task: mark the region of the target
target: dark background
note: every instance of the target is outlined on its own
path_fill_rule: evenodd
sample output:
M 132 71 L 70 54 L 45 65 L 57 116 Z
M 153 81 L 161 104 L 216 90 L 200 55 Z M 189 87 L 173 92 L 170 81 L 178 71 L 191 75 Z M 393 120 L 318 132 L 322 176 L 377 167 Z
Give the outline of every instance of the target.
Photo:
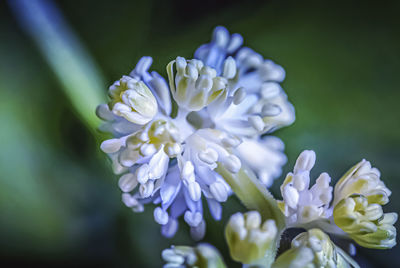
M 298 154 L 304 149 L 314 149 L 317 154 L 317 163 L 313 172 L 314 178 L 322 171 L 326 171 L 336 180 L 351 166 L 363 158 L 370 160 L 382 173 L 382 179 L 393 192 L 390 203 L 385 207 L 385 212 L 400 211 L 400 115 L 399 110 L 400 86 L 400 4 L 396 1 L 243 1 L 96 1 L 57 1 L 58 6 L 68 22 L 101 71 L 104 82 L 104 96 L 109 85 L 123 74 L 127 74 L 142 55 L 151 55 L 154 60 L 153 68 L 166 76 L 165 65 L 178 55 L 190 58 L 198 46 L 210 40 L 212 29 L 218 25 L 224 25 L 232 32 L 242 33 L 246 45 L 282 65 L 288 74 L 283 86 L 296 109 L 296 123 L 275 133 L 285 141 L 288 161 L 283 173 L 290 171 Z M 188 235 L 188 229 L 184 223 L 174 239 L 164 239 L 159 232 L 159 226 L 154 222 L 151 208 L 140 214 L 134 214 L 122 205 L 116 177 L 112 173 L 106 158 L 98 149 L 98 142 L 67 98 L 59 81 L 31 38 L 23 32 L 6 2 L 1 1 L 0 7 L 0 263 L 12 268 L 19 265 L 65 267 L 161 267 L 161 250 L 172 244 L 194 244 Z M 223 221 L 214 223 L 207 214 L 207 233 L 204 240 L 215 245 L 229 262 L 228 252 L 222 235 L 224 224 L 231 213 L 244 209 L 234 196 L 224 206 Z M 383 251 L 358 248 L 357 261 L 364 267 L 400 267 L 399 247 Z M 278 197 L 281 178 L 272 189 Z

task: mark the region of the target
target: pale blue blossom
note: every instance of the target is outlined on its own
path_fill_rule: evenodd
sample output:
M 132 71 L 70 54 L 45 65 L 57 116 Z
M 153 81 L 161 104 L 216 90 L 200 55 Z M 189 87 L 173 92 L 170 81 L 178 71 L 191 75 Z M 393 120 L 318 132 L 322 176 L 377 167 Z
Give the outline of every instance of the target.
M 163 236 L 172 237 L 178 229 L 178 219 L 181 215 L 191 228 L 192 236 L 200 240 L 205 232 L 205 222 L 203 216 L 203 197 L 212 215 L 217 220 L 221 219 L 222 211 L 221 203 L 227 200 L 232 191 L 221 175 L 215 171 L 219 164 L 229 172 L 236 173 L 245 165 L 254 171 L 265 184 L 269 186 L 274 178 L 280 175 L 281 167 L 287 159 L 283 153 L 284 144 L 277 138 L 270 136 L 260 136 L 293 122 L 294 111 L 279 83 L 284 79 L 284 69 L 247 48 L 241 48 L 242 38 L 237 34 L 230 36 L 225 28 L 217 27 L 211 43 L 200 47 L 195 54 L 196 59 L 190 60 L 178 57 L 167 65 L 168 81 L 157 73 L 149 71 L 152 61 L 150 57 L 142 57 L 132 72 L 114 83 L 109 90 L 110 103 L 98 106 L 97 115 L 105 121 L 102 130 L 112 133 L 113 138 L 105 141 L 101 144 L 101 149 L 108 154 L 112 162 L 113 171 L 121 176 L 118 184 L 123 192 L 122 202 L 136 212 L 143 211 L 145 204 L 155 203 L 154 220 L 161 225 Z

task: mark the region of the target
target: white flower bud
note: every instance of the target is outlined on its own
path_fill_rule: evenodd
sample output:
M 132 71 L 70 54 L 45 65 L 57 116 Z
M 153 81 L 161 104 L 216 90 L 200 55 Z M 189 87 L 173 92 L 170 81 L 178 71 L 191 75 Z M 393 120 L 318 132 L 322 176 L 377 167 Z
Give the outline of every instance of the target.
M 139 203 L 136 198 L 134 198 L 131 194 L 127 193 L 123 193 L 122 196 L 122 202 L 128 207 L 133 207 L 138 206 Z
M 246 93 L 244 89 L 242 88 L 244 87 L 241 87 L 235 91 L 234 96 L 233 102 L 235 105 L 239 105 L 245 98 L 246 97 Z
M 223 70 L 223 77 L 228 78 L 226 79 L 231 79 L 235 77 L 236 73 L 236 64 L 235 60 L 231 57 L 229 57 L 225 60 Z
M 106 153 L 114 153 L 120 150 L 120 149 L 122 145 L 120 139 L 114 138 L 115 139 L 111 139 L 103 141 L 100 146 L 101 150 Z
M 181 170 L 181 175 L 183 179 L 189 181 L 193 181 L 194 177 L 194 167 L 191 161 L 187 161 L 183 164 L 183 168 Z
M 149 178 L 149 166 L 147 164 L 143 164 L 135 171 L 135 175 L 139 183 L 143 184 L 147 182 Z
M 208 164 L 211 164 L 215 163 L 218 159 L 218 152 L 211 148 L 209 148 L 204 151 L 199 153 L 198 156 L 200 160 Z
M 199 212 L 186 211 L 184 215 L 184 219 L 190 226 L 194 227 L 198 226 L 201 222 L 203 218 L 202 214 Z
M 187 183 L 187 187 L 189 194 L 190 198 L 194 201 L 196 201 L 200 200 L 201 196 L 201 190 L 200 186 L 197 182 L 193 181 L 194 182 L 189 182 Z
M 396 244 L 396 229 L 393 225 L 397 220 L 397 213 L 383 213 L 383 210 L 380 204 L 372 203 L 370 201 L 367 197 L 360 195 L 353 195 L 341 200 L 334 208 L 333 216 L 336 224 L 339 227 L 360 245 L 369 248 L 385 249 L 394 247 Z
M 154 182 L 150 180 L 145 183 L 146 184 L 141 184 L 139 188 L 139 192 L 141 197 L 144 198 L 150 197 L 153 193 L 154 187 Z
M 110 106 L 112 107 L 112 112 L 117 115 L 123 117 L 133 123 L 143 125 L 150 121 L 156 114 L 158 109 L 157 106 L 157 102 L 154 96 L 150 90 L 143 82 L 127 76 L 124 76 L 110 87 L 109 93 L 111 100 Z
M 377 203 L 381 205 L 386 205 L 389 201 L 389 196 L 391 195 L 391 191 L 385 186 L 384 182 L 380 180 L 380 173 L 378 169 L 372 167 L 370 162 L 363 160 L 350 169 L 337 183 L 335 187 L 334 194 L 335 195 L 334 202 L 334 206 L 343 199 L 353 194 L 360 194 L 368 197 L 370 202 Z
M 261 94 L 262 98 L 267 99 L 273 98 L 277 96 L 282 91 L 281 87 L 278 83 L 272 82 L 266 82 L 262 84 L 261 89 Z
M 298 173 L 301 171 L 310 171 L 313 167 L 315 165 L 316 157 L 315 152 L 311 150 L 304 150 L 299 156 L 296 161 L 296 163 L 294 167 L 294 173 Z
M 228 155 L 230 156 L 225 157 L 222 161 L 223 164 L 227 170 L 233 173 L 237 173 L 240 170 L 241 166 L 241 162 L 239 158 L 237 156 L 233 155 Z
M 154 217 L 155 221 L 161 225 L 164 225 L 168 223 L 169 217 L 167 212 L 161 208 L 160 207 L 156 207 L 154 211 Z
M 254 128 L 255 129 L 259 132 L 263 131 L 265 125 L 261 117 L 256 115 L 257 116 L 249 116 L 248 121 L 249 119 L 249 122 Z
M 228 196 L 228 189 L 226 189 L 225 185 L 222 183 L 218 181 L 213 183 L 210 186 L 210 191 L 211 193 L 218 202 L 224 202 L 227 200 Z
M 181 108 L 191 111 L 196 111 L 200 110 L 225 93 L 227 85 L 227 80 L 223 77 L 216 77 L 216 70 L 210 67 L 204 65 L 202 61 L 198 60 L 190 60 L 186 61 L 183 57 L 179 57 L 174 61 L 170 62 L 167 67 L 168 76 L 172 95 L 179 106 Z M 228 61 L 226 69 L 227 75 L 229 76 L 233 74 L 234 62 Z M 176 67 L 176 74 L 174 71 L 174 62 Z
M 118 184 L 120 188 L 123 192 L 130 192 L 136 187 L 138 183 L 137 179 L 134 174 L 130 173 L 127 173 L 120 177 Z

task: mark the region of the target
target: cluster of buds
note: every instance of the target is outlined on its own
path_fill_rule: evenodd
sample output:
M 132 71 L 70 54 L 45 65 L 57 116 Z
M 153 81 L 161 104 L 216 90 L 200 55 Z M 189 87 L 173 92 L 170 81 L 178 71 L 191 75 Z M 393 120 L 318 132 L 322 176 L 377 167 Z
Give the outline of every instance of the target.
M 197 59 L 187 60 L 181 57 L 177 57 L 175 61 L 170 62 L 167 68 L 169 81 L 172 95 L 182 110 L 183 109 L 190 111 L 198 111 L 206 106 L 219 97 L 227 95 L 227 80 L 231 75 L 231 74 L 236 72 L 236 67 L 234 62 L 231 58 L 226 60 L 226 63 L 233 62 L 232 65 L 227 72 L 226 77 L 217 76 L 217 71 L 209 66 L 205 66 L 203 62 Z M 176 75 L 174 71 L 174 65 L 176 65 Z
M 380 249 L 393 247 L 396 243 L 396 230 L 393 226 L 397 219 L 397 213 L 383 213 L 382 206 L 388 203 L 391 192 L 381 180 L 379 170 L 371 166 L 370 162 L 363 160 L 350 169 L 337 183 L 333 189 L 329 184 L 331 179 L 327 173 L 322 173 L 309 190 L 310 178 L 310 171 L 314 165 L 316 157 L 314 151 L 303 151 L 297 160 L 293 173 L 289 173 L 281 187 L 283 201 L 279 201 L 280 207 L 285 216 L 289 227 L 308 227 L 315 226 L 334 234 L 348 236 L 361 246 Z M 335 193 L 332 201 L 332 191 Z
M 380 174 L 379 170 L 371 166 L 370 162 L 363 160 L 350 169 L 337 183 L 334 188 L 330 186 L 330 176 L 326 173 L 322 173 L 317 179 L 315 184 L 310 188 L 310 172 L 316 162 L 316 154 L 312 151 L 306 150 L 301 153 L 297 160 L 293 171 L 288 174 L 281 187 L 283 201 L 274 201 L 281 211 L 285 223 L 283 227 L 276 224 L 279 217 L 267 219 L 262 223 L 262 215 L 256 211 L 251 211 L 244 214 L 238 213 L 232 215 L 226 227 L 225 236 L 233 260 L 243 263 L 245 267 L 299 268 L 328 267 L 360 267 L 350 256 L 354 253 L 354 245 L 350 244 L 350 254 L 339 247 L 331 240 L 330 236 L 338 235 L 342 238 L 346 237 L 363 247 L 379 249 L 388 249 L 396 246 L 396 231 L 394 224 L 397 219 L 397 213 L 384 213 L 382 207 L 389 202 L 390 191 L 380 179 Z M 290 248 L 276 257 L 280 239 L 284 231 L 293 227 L 307 229 L 292 240 Z

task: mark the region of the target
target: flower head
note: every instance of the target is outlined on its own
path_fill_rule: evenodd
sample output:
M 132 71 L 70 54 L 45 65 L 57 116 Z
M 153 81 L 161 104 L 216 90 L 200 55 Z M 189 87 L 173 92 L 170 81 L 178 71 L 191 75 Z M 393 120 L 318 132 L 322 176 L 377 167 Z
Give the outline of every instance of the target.
M 246 48 L 241 48 L 242 38 L 237 33 L 229 37 L 225 28 L 220 27 L 215 30 L 213 39 L 210 44 L 200 47 L 195 54 L 195 59 L 187 60 L 179 56 L 167 66 L 168 82 L 156 72 L 148 72 L 153 59 L 144 56 L 128 76 L 124 76 L 109 88 L 110 105 L 100 105 L 97 110 L 99 117 L 106 121 L 101 129 L 112 133 L 113 138 L 103 142 L 100 147 L 111 159 L 114 173 L 120 175 L 118 184 L 122 191 L 122 202 L 136 212 L 142 211 L 147 203 L 155 203 L 154 220 L 162 226 L 162 233 L 169 237 L 174 235 L 178 228 L 178 217 L 182 216 L 191 229 L 191 234 L 199 239 L 205 234 L 205 222 L 203 218 L 203 199 L 205 199 L 212 216 L 217 220 L 221 219 L 222 208 L 221 203 L 226 201 L 231 192 L 230 187 L 216 170 L 217 166 L 222 166 L 232 174 L 236 173 L 245 165 L 257 173 L 266 185 L 270 185 L 275 177 L 280 175 L 281 166 L 287 161 L 283 151 L 283 143 L 276 137 L 261 137 L 261 135 L 291 123 L 294 119 L 293 108 L 279 84 L 283 80 L 284 74 L 283 68 Z M 256 159 L 248 150 L 257 150 L 261 159 Z M 247 61 L 245 55 L 258 60 L 261 57 L 261 62 Z M 176 116 L 171 113 L 175 104 Z

